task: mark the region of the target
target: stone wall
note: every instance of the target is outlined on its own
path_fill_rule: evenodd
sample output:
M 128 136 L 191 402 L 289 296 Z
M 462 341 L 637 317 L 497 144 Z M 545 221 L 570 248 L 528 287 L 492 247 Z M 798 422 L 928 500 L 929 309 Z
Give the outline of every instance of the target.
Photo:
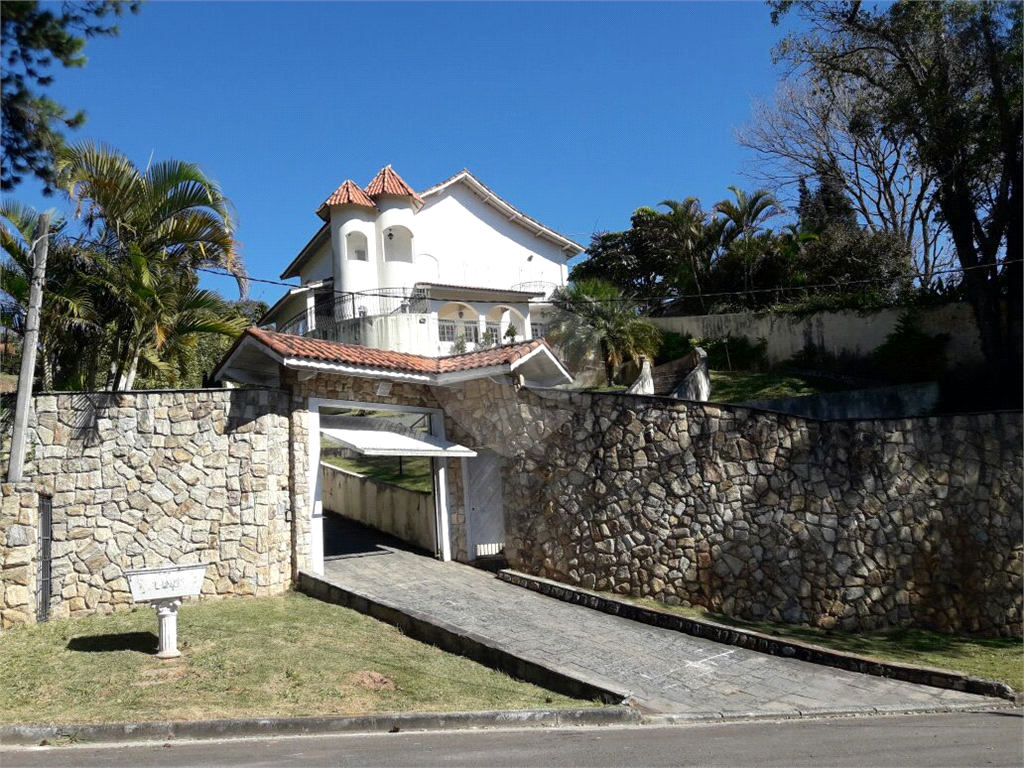
M 521 390 L 485 381 L 468 383 L 446 395 L 444 408 L 479 445 L 496 446 L 511 458 L 505 477 L 507 556 L 514 569 L 584 587 L 709 608 L 737 617 L 791 621 L 854 630 L 915 626 L 998 635 L 1022 634 L 1022 416 L 1010 413 L 887 421 L 820 422 L 742 408 L 676 402 L 659 398 Z
M 291 583 L 287 397 L 274 390 L 208 390 L 181 392 L 78 393 L 36 396 L 34 459 L 25 469 L 35 488 L 52 495 L 53 519 L 51 616 L 58 617 L 114 610 L 132 603 L 124 570 L 163 564 L 209 563 L 202 595 L 269 595 L 284 591 Z M 4 522 L 9 519 L 5 494 Z
M 33 482 L 10 483 L 0 484 L 0 629 L 16 624 L 33 623 L 36 619 L 36 595 L 37 572 L 36 568 L 38 495 Z

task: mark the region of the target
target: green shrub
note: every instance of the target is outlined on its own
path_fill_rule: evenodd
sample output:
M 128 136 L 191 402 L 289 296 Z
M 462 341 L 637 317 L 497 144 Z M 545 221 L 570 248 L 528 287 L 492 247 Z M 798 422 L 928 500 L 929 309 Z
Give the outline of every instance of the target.
M 731 336 L 716 338 L 694 338 L 687 334 L 683 335 L 672 332 L 663 332 L 661 349 L 655 359 L 656 366 L 682 358 L 699 346 L 707 353 L 709 368 L 713 370 L 763 370 L 767 368 L 767 341 L 760 337 L 755 343 L 742 336 Z

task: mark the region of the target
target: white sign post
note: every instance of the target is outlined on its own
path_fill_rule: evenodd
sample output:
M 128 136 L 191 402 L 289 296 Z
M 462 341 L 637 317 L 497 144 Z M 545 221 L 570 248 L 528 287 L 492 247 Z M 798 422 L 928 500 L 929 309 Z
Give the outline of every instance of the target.
M 181 655 L 177 647 L 177 614 L 183 597 L 198 595 L 201 591 L 207 564 L 194 564 L 138 569 L 125 572 L 133 598 L 137 602 L 150 602 L 157 611 L 159 627 L 159 646 L 157 657 L 163 659 L 175 658 Z

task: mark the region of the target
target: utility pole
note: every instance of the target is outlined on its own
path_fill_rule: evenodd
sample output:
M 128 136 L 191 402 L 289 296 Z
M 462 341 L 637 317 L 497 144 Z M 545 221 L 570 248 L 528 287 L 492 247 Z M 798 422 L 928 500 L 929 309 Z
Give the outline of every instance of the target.
M 30 284 L 29 302 L 22 348 L 22 356 L 7 478 L 9 483 L 20 482 L 22 478 L 26 446 L 28 416 L 31 399 L 39 331 L 40 315 L 48 249 L 50 213 L 46 212 L 39 215 L 33 246 L 33 269 Z

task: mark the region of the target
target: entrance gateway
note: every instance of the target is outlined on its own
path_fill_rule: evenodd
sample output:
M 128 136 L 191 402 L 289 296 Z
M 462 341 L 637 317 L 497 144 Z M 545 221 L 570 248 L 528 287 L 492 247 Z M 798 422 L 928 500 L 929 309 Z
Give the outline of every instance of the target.
M 467 524 L 468 554 L 471 559 L 499 555 L 505 546 L 505 533 L 501 470 L 504 464 L 504 457 L 487 450 L 479 450 L 477 457 L 463 461 L 463 473 L 467 478 L 465 500 Z
M 439 559 L 447 561 L 452 559 L 449 534 L 446 471 L 446 460 L 457 458 L 474 462 L 477 452 L 445 439 L 443 410 L 365 402 L 310 398 L 309 403 L 309 429 L 308 436 L 309 480 L 312 491 L 311 529 L 312 547 L 311 557 L 313 572 L 322 575 L 324 564 L 324 479 L 321 467 L 321 440 L 341 446 L 357 454 L 368 457 L 405 457 L 428 458 L 431 462 L 433 478 L 434 550 Z M 370 418 L 334 415 L 332 411 L 350 412 L 355 410 L 372 413 L 394 414 L 393 422 L 376 423 Z M 409 416 L 420 416 L 418 420 L 429 425 L 428 430 L 420 433 L 402 427 L 400 420 Z

